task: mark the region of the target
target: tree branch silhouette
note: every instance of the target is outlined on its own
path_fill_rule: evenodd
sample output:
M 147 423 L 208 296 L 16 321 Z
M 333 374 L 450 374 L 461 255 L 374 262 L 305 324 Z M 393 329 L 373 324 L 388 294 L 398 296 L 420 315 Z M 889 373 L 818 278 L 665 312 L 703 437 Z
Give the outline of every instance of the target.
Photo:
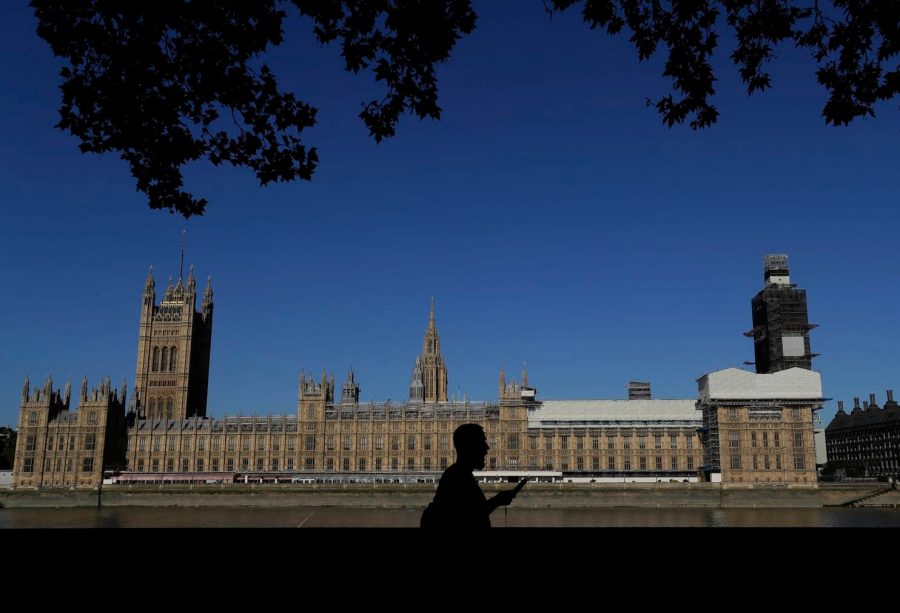
M 407 112 L 420 118 L 440 119 L 436 65 L 448 59 L 459 38 L 473 31 L 477 19 L 470 0 L 221 0 L 33 0 L 39 36 L 49 43 L 54 54 L 63 59 L 59 128 L 79 138 L 82 153 L 116 152 L 128 162 L 138 190 L 146 194 L 150 207 L 190 216 L 204 213 L 207 201 L 183 190 L 183 166 L 198 159 L 252 169 L 261 185 L 280 181 L 311 180 L 319 162 L 317 149 L 302 142 L 302 132 L 316 123 L 316 108 L 279 87 L 274 73 L 261 59 L 268 50 L 283 43 L 283 23 L 288 7 L 311 20 L 319 43 L 339 43 L 346 71 L 368 72 L 386 88 L 383 97 L 363 103 L 360 117 L 376 142 L 395 135 L 399 118 Z M 816 76 L 829 95 L 822 112 L 826 125 L 847 125 L 860 116 L 874 116 L 876 103 L 894 98 L 900 91 L 900 0 L 722 0 L 540 0 L 549 15 L 579 6 L 583 20 L 590 28 L 628 36 L 642 61 L 660 53 L 665 56 L 663 75 L 672 83 L 672 92 L 647 101 L 669 127 L 687 122 L 694 130 L 714 125 L 720 113 L 712 103 L 717 79 L 711 61 L 723 31 L 732 30 L 737 45 L 730 56 L 750 94 L 768 89 L 773 84 L 766 68 L 781 43 L 809 50 L 817 65 Z

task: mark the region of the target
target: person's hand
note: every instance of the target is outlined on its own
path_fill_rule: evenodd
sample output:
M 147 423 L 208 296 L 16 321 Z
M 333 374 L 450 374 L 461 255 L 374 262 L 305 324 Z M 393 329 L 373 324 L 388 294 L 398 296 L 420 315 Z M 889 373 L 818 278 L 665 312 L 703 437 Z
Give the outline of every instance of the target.
M 512 490 L 505 490 L 507 491 L 502 491 L 495 495 L 494 499 L 498 506 L 509 506 L 515 497 L 516 492 Z

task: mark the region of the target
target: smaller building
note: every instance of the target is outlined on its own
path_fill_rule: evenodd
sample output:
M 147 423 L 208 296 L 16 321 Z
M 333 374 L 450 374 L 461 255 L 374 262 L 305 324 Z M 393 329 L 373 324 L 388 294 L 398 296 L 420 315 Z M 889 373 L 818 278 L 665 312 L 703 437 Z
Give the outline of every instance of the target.
M 99 386 L 89 391 L 86 377 L 82 382 L 78 409 L 70 412 L 71 385 L 67 382 L 64 393 L 53 389 L 52 378 L 48 377 L 43 387 L 32 391 L 27 376 L 22 391 L 13 483 L 13 487 L 89 487 L 101 484 L 104 471 L 123 467 L 126 440 L 125 407 L 126 385 L 124 381 L 121 390 L 114 390 L 108 378 L 101 381 Z
M 701 425 L 701 417 L 693 399 L 644 400 L 546 400 L 528 414 L 528 466 L 530 470 L 540 469 L 560 472 L 563 480 L 584 481 L 697 481 L 703 452 L 697 432 Z
M 697 406 L 702 412 L 702 434 L 705 457 L 703 471 L 705 480 L 729 483 L 798 483 L 815 484 L 817 480 L 813 425 L 814 412 L 823 406 L 820 373 L 800 368 L 791 368 L 770 374 L 757 374 L 734 368 L 706 374 L 698 380 L 699 398 Z
M 845 411 L 842 401 L 838 401 L 838 411 L 825 430 L 828 462 L 833 473 L 839 477 L 857 477 L 900 478 L 900 407 L 893 397 L 893 390 L 887 390 L 887 400 L 882 408 L 877 405 L 875 394 L 870 394 L 869 399 L 861 408 L 858 396 L 854 398 L 854 407 L 848 415 Z

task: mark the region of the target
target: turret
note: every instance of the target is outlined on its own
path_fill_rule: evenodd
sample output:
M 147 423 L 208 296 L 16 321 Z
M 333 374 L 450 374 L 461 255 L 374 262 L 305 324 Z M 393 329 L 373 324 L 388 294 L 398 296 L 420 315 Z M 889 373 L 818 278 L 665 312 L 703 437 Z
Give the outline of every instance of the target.
M 155 282 L 153 276 L 153 268 L 152 264 L 149 268 L 148 276 L 145 282 L 142 304 L 142 311 L 152 311 L 156 301 L 155 286 Z
M 424 388 L 423 375 L 421 364 L 421 358 L 417 356 L 413 370 L 409 397 L 410 403 L 414 403 L 418 404 L 424 402 L 425 392 Z
M 360 387 L 355 381 L 354 373 L 351 367 L 348 373 L 346 381 L 342 388 L 341 399 L 341 405 L 358 404 L 359 400 Z
M 205 322 L 212 316 L 213 304 L 213 291 L 211 285 L 211 274 L 208 277 L 200 312 L 202 315 Z

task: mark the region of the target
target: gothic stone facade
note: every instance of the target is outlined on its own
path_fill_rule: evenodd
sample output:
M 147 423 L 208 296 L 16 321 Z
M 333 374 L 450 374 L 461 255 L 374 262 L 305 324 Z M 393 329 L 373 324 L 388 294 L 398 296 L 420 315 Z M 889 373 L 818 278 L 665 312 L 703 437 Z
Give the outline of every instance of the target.
M 733 368 L 706 374 L 698 380 L 700 398 L 697 404 L 703 418 L 704 475 L 707 480 L 729 483 L 768 483 L 772 482 L 814 484 L 817 480 L 815 450 L 813 440 L 813 412 L 822 406 L 821 382 L 819 373 L 799 368 L 792 368 L 771 374 L 756 374 Z
M 205 290 L 200 311 L 196 310 L 197 289 L 192 266 L 185 284 L 180 277 L 173 287 L 171 279 L 160 304 L 156 302 L 155 282 L 151 271 L 145 283 L 141 309 L 136 372 L 137 410 L 140 418 L 155 419 L 182 420 L 190 416 L 206 416 L 210 356 L 213 306 L 210 279 Z
M 521 382 L 509 381 L 501 370 L 497 402 L 479 403 L 447 398 L 448 380 L 432 303 L 421 353 L 415 360 L 408 403 L 359 403 L 359 386 L 351 370 L 336 400 L 334 376 L 310 377 L 301 373 L 296 415 L 206 417 L 213 301 L 208 283 L 199 312 L 195 307 L 197 294 L 192 270 L 185 282 L 170 283 L 158 304 L 152 271 L 145 284 L 141 311 L 135 393 L 127 416 L 124 411 L 125 389 L 116 393 L 106 380 L 89 394 L 84 383 L 78 411 L 69 413 L 69 390 L 64 398 L 48 383 L 43 390 L 23 393 L 14 483 L 26 487 L 85 486 L 100 484 L 104 470 L 126 469 L 127 478 L 140 481 L 191 479 L 284 478 L 306 475 L 437 475 L 455 459 L 451 434 L 461 423 L 479 423 L 485 430 L 490 447 L 485 470 L 505 472 L 551 472 L 556 478 L 631 479 L 691 479 L 716 473 L 726 482 L 815 482 L 815 460 L 812 442 L 812 412 L 821 405 L 819 374 L 796 368 L 769 375 L 740 374 L 757 378 L 757 385 L 722 385 L 733 369 L 711 373 L 702 378 L 700 400 L 540 401 L 523 368 Z M 800 381 L 800 393 L 760 382 L 764 377 L 780 377 Z
M 125 401 L 126 385 L 124 381 L 120 391 L 112 389 L 109 379 L 102 380 L 100 386 L 89 391 L 86 378 L 82 383 L 78 410 L 69 411 L 71 386 L 67 384 L 63 395 L 53 388 L 52 378 L 48 378 L 43 388 L 32 391 L 27 377 L 22 392 L 17 446 L 13 474 L 13 487 L 76 487 L 93 486 L 101 483 L 104 468 L 121 468 L 124 464 Z
M 317 477 L 332 475 L 355 479 L 396 476 L 433 478 L 455 460 L 451 434 L 462 423 L 479 423 L 485 430 L 489 447 L 485 470 L 503 472 L 551 472 L 562 478 L 629 479 L 640 478 L 695 478 L 703 461 L 698 432 L 701 420 L 693 400 L 609 401 L 538 401 L 522 395 L 520 386 L 510 385 L 512 393 L 496 403 L 453 402 L 425 404 L 334 404 L 330 377 L 324 376 L 318 381 L 303 380 L 296 416 L 233 416 L 220 419 L 140 420 L 129 436 L 129 470 L 146 475 L 132 480 L 178 480 L 177 473 L 206 473 L 212 479 L 220 473 L 239 473 L 251 479 L 289 479 L 305 474 Z M 591 404 L 590 418 L 585 419 L 576 405 Z

